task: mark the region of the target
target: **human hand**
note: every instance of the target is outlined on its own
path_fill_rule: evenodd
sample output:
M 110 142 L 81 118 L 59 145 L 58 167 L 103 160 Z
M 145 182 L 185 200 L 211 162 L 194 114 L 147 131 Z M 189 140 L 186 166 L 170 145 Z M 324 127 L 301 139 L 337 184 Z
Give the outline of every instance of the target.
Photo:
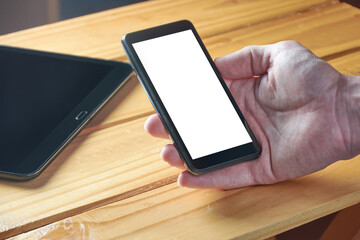
M 270 45 L 258 46 L 249 46 L 232 54 L 215 60 L 217 66 L 247 121 L 262 147 L 262 153 L 258 159 L 215 171 L 199 176 L 194 176 L 185 171 L 180 174 L 178 181 L 179 185 L 188 187 L 228 189 L 260 184 L 269 184 L 305 175 L 322 169 L 340 159 L 347 159 L 359 153 L 360 149 L 351 147 L 353 141 L 360 142 L 359 137 L 349 132 L 349 118 L 347 110 L 348 103 L 346 93 L 349 79 L 337 71 L 327 63 L 316 56 L 300 44 L 291 40 Z M 156 113 L 145 122 L 145 129 L 152 135 L 156 137 L 168 138 L 168 134 Z M 177 151 L 173 145 L 169 144 L 162 149 L 161 157 L 171 165 L 185 170 L 183 163 Z

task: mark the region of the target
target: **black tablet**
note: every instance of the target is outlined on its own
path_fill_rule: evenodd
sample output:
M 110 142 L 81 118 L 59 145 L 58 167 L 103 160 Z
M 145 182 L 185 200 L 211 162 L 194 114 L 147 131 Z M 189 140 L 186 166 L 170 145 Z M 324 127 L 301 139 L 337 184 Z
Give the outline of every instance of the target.
M 129 78 L 132 72 L 132 68 L 129 64 L 118 62 L 101 60 L 50 53 L 3 46 L 0 46 L 0 177 L 22 180 L 36 177 L 80 130 L 85 124 Z

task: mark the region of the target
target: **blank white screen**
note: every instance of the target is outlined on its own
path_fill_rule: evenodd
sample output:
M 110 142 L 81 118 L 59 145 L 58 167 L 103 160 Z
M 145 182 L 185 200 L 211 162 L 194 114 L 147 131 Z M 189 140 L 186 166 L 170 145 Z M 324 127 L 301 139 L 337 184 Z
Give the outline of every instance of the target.
M 252 141 L 241 120 L 237 114 L 216 75 L 191 30 L 184 31 L 148 40 L 132 44 L 164 105 L 187 148 L 192 158 L 195 159 L 241 145 L 248 143 Z

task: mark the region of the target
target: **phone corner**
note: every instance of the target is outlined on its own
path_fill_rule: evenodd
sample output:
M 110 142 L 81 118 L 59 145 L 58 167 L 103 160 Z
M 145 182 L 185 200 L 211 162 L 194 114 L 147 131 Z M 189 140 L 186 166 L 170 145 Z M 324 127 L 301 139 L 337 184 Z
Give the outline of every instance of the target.
M 183 19 L 178 22 L 180 22 L 193 26 L 193 24 L 190 20 L 186 19 Z
M 124 34 L 121 38 L 121 42 L 124 43 L 127 39 L 128 33 Z
M 185 161 L 183 161 L 184 163 L 184 165 L 187 171 L 193 175 L 196 176 L 198 176 L 202 174 L 202 171 L 198 171 L 200 170 L 196 168 L 191 164 L 189 164 Z

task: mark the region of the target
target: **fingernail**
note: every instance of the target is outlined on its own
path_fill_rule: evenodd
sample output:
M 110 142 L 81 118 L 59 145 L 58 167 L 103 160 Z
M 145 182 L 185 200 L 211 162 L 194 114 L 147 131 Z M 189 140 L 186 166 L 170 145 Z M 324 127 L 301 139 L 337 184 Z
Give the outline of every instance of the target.
M 177 183 L 179 187 L 183 187 L 181 184 L 181 180 L 179 180 L 183 177 L 183 173 L 180 173 L 178 177 Z

